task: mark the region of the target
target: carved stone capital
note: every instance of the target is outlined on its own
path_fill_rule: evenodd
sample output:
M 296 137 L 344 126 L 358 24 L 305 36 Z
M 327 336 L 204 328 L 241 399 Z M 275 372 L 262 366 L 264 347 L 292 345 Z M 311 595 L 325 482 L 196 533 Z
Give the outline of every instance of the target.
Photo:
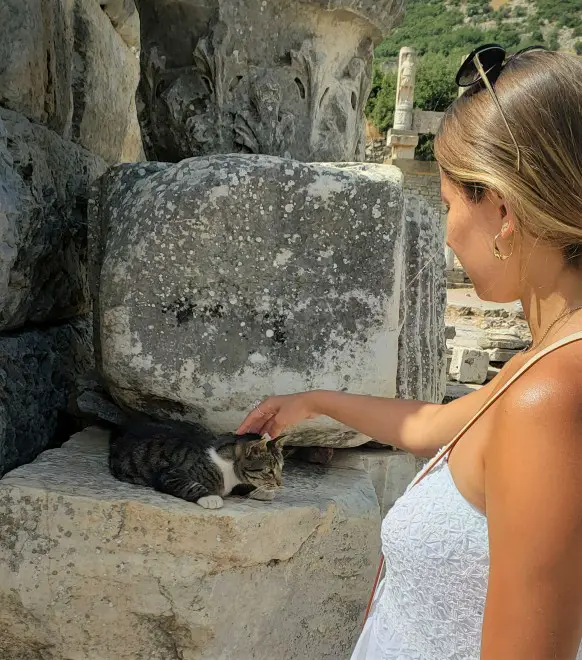
M 363 112 L 370 87 L 373 47 L 402 11 L 402 0 L 314 0 L 292 3 L 275 0 L 215 0 L 203 4 L 190 0 L 138 0 L 142 32 L 140 118 L 148 157 L 155 160 L 178 161 L 187 157 L 221 153 L 260 153 L 311 161 L 364 159 Z

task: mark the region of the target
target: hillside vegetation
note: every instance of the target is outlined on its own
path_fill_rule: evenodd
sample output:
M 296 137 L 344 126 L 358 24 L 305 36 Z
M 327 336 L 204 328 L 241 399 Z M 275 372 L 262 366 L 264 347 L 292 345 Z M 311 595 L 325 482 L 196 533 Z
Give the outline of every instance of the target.
M 415 47 L 420 55 L 415 92 L 415 105 L 421 109 L 443 111 L 458 95 L 453 79 L 463 57 L 475 47 L 486 42 L 497 42 L 512 52 L 533 44 L 541 44 L 553 50 L 565 50 L 582 54 L 582 0 L 510 0 L 506 2 L 483 0 L 407 0 L 405 17 L 402 22 L 376 49 L 372 90 L 367 106 L 367 117 L 379 131 L 385 132 L 392 126 L 397 76 L 395 65 L 401 46 Z M 418 157 L 424 158 L 430 157 L 430 150 L 421 146 Z

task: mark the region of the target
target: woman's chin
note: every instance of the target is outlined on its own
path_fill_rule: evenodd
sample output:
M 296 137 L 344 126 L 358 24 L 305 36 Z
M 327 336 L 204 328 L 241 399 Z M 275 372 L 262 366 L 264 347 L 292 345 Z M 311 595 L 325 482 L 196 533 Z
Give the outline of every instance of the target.
M 479 299 L 486 302 L 504 304 L 515 302 L 519 300 L 519 297 L 509 292 L 495 289 L 491 287 L 481 287 L 474 283 L 474 289 L 476 294 Z

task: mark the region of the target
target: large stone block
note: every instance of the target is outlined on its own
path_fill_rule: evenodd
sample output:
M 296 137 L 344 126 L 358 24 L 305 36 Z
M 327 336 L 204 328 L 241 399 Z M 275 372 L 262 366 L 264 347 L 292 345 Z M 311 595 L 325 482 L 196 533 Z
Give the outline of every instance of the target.
M 286 156 L 306 161 L 364 160 L 364 107 L 370 90 L 373 47 L 401 14 L 404 0 L 306 0 L 299 2 L 284 0 L 214 0 L 203 3 L 191 0 L 137 0 L 141 23 L 141 65 L 140 96 L 143 106 L 139 115 L 149 160 L 179 161 L 192 156 L 238 152 Z
M 374 490 L 367 474 L 358 470 L 287 467 L 286 485 L 272 504 L 230 498 L 222 510 L 209 511 L 175 498 L 113 480 L 106 467 L 106 435 L 89 429 L 58 449 L 48 451 L 33 463 L 15 470 L 0 481 L 0 644 L 3 660 L 64 660 L 215 660 L 219 658 L 304 660 L 348 658 L 356 639 L 379 554 L 379 512 Z
M 134 0 L 99 0 L 100 5 L 110 19 L 115 29 L 129 46 L 135 48 L 139 48 L 140 44 L 140 28 L 139 17 Z
M 108 17 L 95 0 L 77 0 L 74 18 L 77 31 L 75 43 L 77 47 L 74 61 L 73 78 L 73 99 L 74 103 L 72 137 L 86 148 L 100 155 L 109 163 L 143 160 L 144 156 L 135 101 L 135 95 L 139 79 L 139 61 L 136 53 L 128 46 L 113 27 Z
M 76 377 L 88 369 L 92 360 L 90 319 L 85 318 L 45 331 L 35 331 L 0 337 L 0 475 L 7 471 L 32 459 L 53 441 L 69 405 L 69 397 L 73 394 Z
M 343 389 L 354 392 L 391 396 L 396 394 L 402 272 L 404 268 L 402 193 L 399 170 L 385 165 L 311 165 L 273 157 L 232 155 L 193 159 L 174 165 L 148 163 L 113 167 L 101 180 L 92 211 L 91 277 L 95 296 L 97 365 L 116 400 L 141 410 L 198 419 L 220 433 L 237 427 L 254 400 L 268 395 L 315 388 Z M 293 430 L 294 444 L 358 445 L 369 440 L 324 418 L 307 422 Z
M 72 139 L 110 162 L 139 160 L 143 154 L 134 99 L 139 77 L 139 65 L 136 54 L 117 32 L 110 18 L 101 8 L 100 3 L 118 20 L 120 31 L 130 40 L 129 31 L 136 31 L 136 25 L 129 29 L 130 21 L 137 21 L 137 13 L 129 14 L 132 6 L 120 7 L 120 0 L 99 3 L 94 0 L 4 0 L 0 5 L 0 105 L 23 114 L 35 122 L 46 125 L 63 137 Z
M 87 227 L 86 213 L 89 184 L 106 169 L 104 161 L 47 129 L 31 123 L 21 115 L 0 108 L 0 331 L 17 328 L 27 323 L 44 323 L 87 313 L 90 305 L 87 281 Z

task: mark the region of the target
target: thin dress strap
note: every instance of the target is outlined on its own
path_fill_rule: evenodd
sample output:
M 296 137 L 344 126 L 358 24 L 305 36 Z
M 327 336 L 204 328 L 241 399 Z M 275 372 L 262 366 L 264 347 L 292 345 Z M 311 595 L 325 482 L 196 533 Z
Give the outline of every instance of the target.
M 503 395 L 508 388 L 536 363 L 547 355 L 562 347 L 578 341 L 582 340 L 582 332 L 577 332 L 561 339 L 557 341 L 535 355 L 529 360 L 496 392 L 485 403 L 469 421 L 445 447 L 430 461 L 422 472 L 415 479 L 411 487 L 413 487 L 418 484 L 430 473 L 433 468 L 449 454 L 459 441 L 465 434 L 486 411 Z M 380 580 L 384 564 L 384 556 L 382 555 L 363 622 L 367 620 L 372 607 L 376 590 Z
M 419 484 L 437 464 L 447 456 L 466 433 L 491 406 L 506 392 L 509 387 L 525 373 L 536 363 L 547 355 L 565 346 L 573 343 L 582 340 L 582 332 L 577 332 L 561 339 L 557 341 L 535 355 L 522 366 L 498 391 L 494 393 L 468 422 L 439 454 L 430 461 L 422 472 L 417 477 L 413 483 L 413 485 Z

